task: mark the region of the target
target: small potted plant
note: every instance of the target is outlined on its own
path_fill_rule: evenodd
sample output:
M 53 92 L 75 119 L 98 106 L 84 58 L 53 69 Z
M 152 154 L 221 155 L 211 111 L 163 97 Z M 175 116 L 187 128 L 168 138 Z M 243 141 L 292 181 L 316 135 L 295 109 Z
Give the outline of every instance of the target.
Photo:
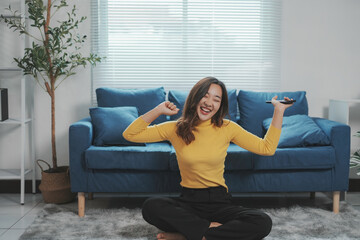
M 350 168 L 356 168 L 356 175 L 360 176 L 360 149 L 359 149 L 351 156 L 350 161 Z M 358 131 L 354 136 L 360 137 L 360 131 Z
M 1 16 L 0 20 L 4 21 L 10 29 L 19 32 L 20 35 L 27 35 L 31 40 L 30 47 L 26 48 L 24 52 L 24 56 L 20 58 L 14 58 L 19 68 L 23 70 L 24 75 L 31 75 L 36 81 L 49 95 L 51 104 L 51 135 L 52 157 L 52 167 L 44 161 L 40 160 L 48 165 L 49 169 L 45 170 L 38 164 L 42 171 L 42 180 L 39 188 L 41 191 L 45 202 L 58 203 L 62 203 L 71 201 L 74 195 L 70 192 L 70 181 L 68 171 L 68 166 L 58 166 L 56 148 L 55 123 L 55 91 L 63 81 L 76 74 L 75 69 L 80 66 L 84 67 L 88 64 L 94 65 L 102 59 L 95 54 L 85 57 L 79 52 L 87 37 L 86 35 L 80 35 L 77 33 L 78 27 L 87 17 L 78 18 L 76 14 L 77 10 L 75 4 L 70 12 L 66 12 L 66 19 L 62 20 L 58 20 L 52 25 L 54 16 L 58 13 L 68 8 L 67 0 L 48 0 L 45 6 L 43 0 L 24 0 L 27 7 L 26 21 L 22 21 L 23 18 L 18 18 L 20 13 L 12 10 L 10 5 L 7 10 L 14 15 L 14 18 L 8 18 Z

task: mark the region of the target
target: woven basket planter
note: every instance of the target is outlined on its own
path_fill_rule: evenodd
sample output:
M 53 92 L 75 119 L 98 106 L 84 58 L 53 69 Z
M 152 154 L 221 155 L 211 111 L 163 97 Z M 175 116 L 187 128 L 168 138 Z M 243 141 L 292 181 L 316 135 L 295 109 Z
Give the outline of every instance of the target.
M 69 166 L 62 166 L 58 167 L 56 172 L 50 172 L 50 165 L 42 160 L 37 160 L 37 162 L 42 171 L 41 173 L 42 175 L 41 184 L 40 182 L 39 188 L 42 194 L 45 203 L 56 203 L 54 204 L 67 203 L 73 201 L 75 197 L 75 193 L 71 193 L 71 189 L 69 171 Z M 42 167 L 40 166 L 39 162 L 43 162 L 48 165 L 49 169 L 44 171 Z

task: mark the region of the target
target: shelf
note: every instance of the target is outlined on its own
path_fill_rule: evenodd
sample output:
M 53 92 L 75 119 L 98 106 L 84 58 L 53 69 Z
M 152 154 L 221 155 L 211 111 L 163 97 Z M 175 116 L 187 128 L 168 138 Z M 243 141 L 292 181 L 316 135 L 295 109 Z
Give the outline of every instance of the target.
M 21 173 L 20 169 L 0 169 L 0 180 L 17 180 L 21 179 Z M 25 169 L 25 175 L 33 171 L 30 169 Z
M 20 125 L 22 124 L 21 120 L 15 119 L 8 119 L 4 121 L 0 121 L 0 125 Z M 31 122 L 33 120 L 29 118 L 25 120 L 24 123 L 26 124 Z
M 360 103 L 360 99 L 331 99 L 329 100 L 335 102 L 339 102 L 354 103 Z
M 15 64 L 7 64 L 5 60 L 0 67 L 0 71 L 2 75 L 12 75 L 20 80 L 20 86 L 16 86 L 20 93 L 15 96 L 20 96 L 20 104 L 16 104 L 20 107 L 19 115 L 16 115 L 16 118 L 8 119 L 4 121 L 0 121 L 0 127 L 7 126 L 11 126 L 11 130 L 15 130 L 20 132 L 18 141 L 13 141 L 14 148 L 6 149 L 3 145 L 0 151 L 6 151 L 6 153 L 11 154 L 20 153 L 18 164 L 18 166 L 14 166 L 15 169 L 0 169 L 0 180 L 20 180 L 20 204 L 24 204 L 25 196 L 25 176 L 30 173 L 32 177 L 32 192 L 36 193 L 35 164 L 34 128 L 33 124 L 34 108 L 34 95 L 32 87 L 29 87 L 25 76 L 23 75 L 24 71 Z M 13 4 L 20 5 L 19 10 L 14 14 L 10 12 L 0 14 L 5 18 L 14 22 L 20 21 L 24 23 L 26 28 L 29 26 L 27 15 L 27 9 L 25 0 L 21 0 Z M 21 52 L 18 57 L 23 57 L 25 52 L 26 47 L 30 44 L 28 36 L 18 38 L 21 43 L 11 47 L 13 48 L 18 48 Z M 3 39 L 9 41 L 16 39 L 16 36 L 4 34 Z M 10 159 L 0 159 L 5 163 L 13 160 L 9 158 Z M 0 82 L 3 80 L 9 79 L 6 77 L 1 77 Z M 2 142 L 7 141 L 4 138 Z M 28 169 L 24 168 L 28 165 Z
M 14 15 L 16 16 L 12 15 L 10 15 L 4 14 L 6 15 L 1 15 L 2 17 L 7 18 L 22 19 L 23 17 L 19 15 Z
M 12 71 L 21 72 L 22 70 L 22 69 L 17 67 L 0 67 L 0 71 L 11 71 L 14 72 Z
M 360 103 L 360 99 L 330 99 L 329 102 L 329 119 L 335 121 L 349 125 L 349 109 L 350 104 L 355 103 Z

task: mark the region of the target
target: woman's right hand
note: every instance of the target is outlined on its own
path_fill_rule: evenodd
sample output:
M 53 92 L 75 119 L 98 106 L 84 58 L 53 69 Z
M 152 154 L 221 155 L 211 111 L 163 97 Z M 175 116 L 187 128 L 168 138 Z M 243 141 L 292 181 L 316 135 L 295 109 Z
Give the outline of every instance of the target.
M 150 124 L 152 122 L 161 115 L 167 115 L 169 116 L 177 114 L 179 111 L 179 109 L 174 104 L 169 101 L 164 101 L 166 102 L 163 102 L 154 108 L 143 115 L 142 116 L 143 120 Z
M 160 114 L 171 116 L 171 115 L 175 115 L 179 112 L 179 108 L 173 103 L 169 101 L 165 101 L 158 105 L 157 108 Z

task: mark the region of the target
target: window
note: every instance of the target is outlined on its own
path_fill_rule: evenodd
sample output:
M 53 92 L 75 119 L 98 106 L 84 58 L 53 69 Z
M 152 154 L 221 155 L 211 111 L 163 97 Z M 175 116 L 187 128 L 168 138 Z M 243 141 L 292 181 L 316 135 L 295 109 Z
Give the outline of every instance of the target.
M 188 90 L 200 79 L 207 76 L 213 76 L 224 82 L 229 89 L 233 88 L 251 90 L 278 90 L 280 86 L 280 40 L 281 2 L 274 0 L 165 0 L 92 0 L 92 50 L 102 56 L 106 56 L 106 60 L 93 69 L 93 92 L 98 87 L 141 88 L 164 86 L 166 90 L 173 89 L 181 89 Z

